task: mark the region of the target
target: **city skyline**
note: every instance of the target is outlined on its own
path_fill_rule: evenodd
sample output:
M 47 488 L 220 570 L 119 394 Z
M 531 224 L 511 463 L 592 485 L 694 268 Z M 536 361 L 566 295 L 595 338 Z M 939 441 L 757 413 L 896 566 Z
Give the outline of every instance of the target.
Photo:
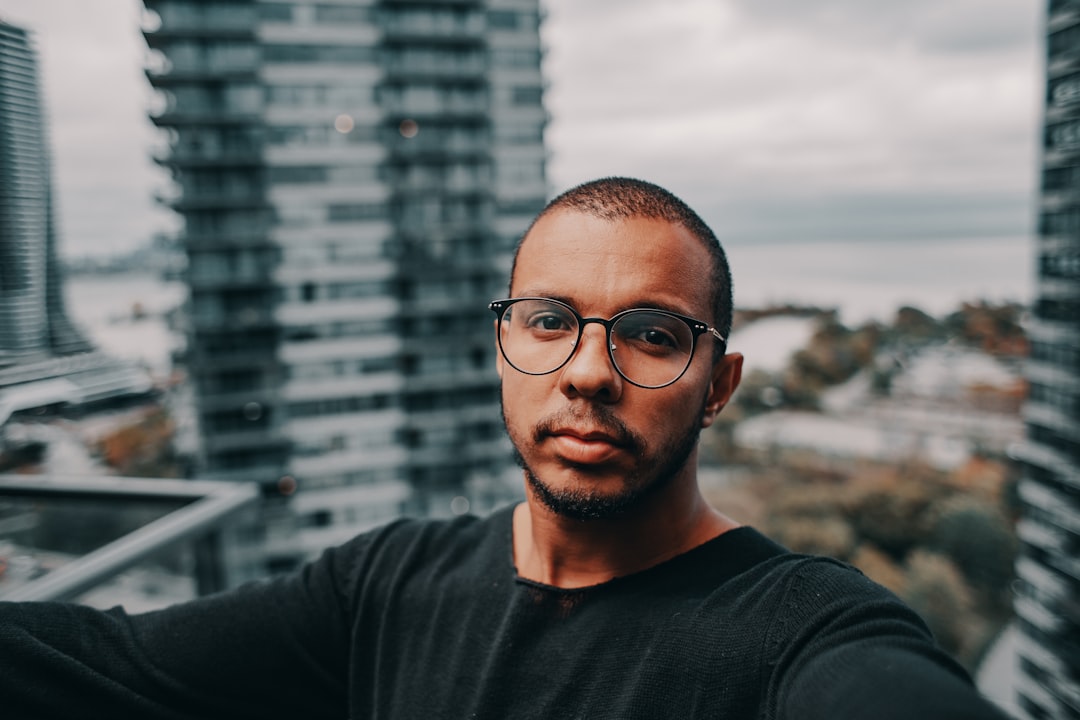
M 544 32 L 551 181 L 552 192 L 598 175 L 627 174 L 657 181 L 687 198 L 730 246 L 819 241 L 974 240 L 984 237 L 1032 237 L 1041 67 L 1041 5 L 1034 2 L 920 2 L 870 10 L 848 0 L 832 0 L 808 6 L 782 0 L 679 3 L 676 11 L 659 14 L 646 2 L 588 3 L 548 0 Z M 145 116 L 153 97 L 142 73 L 146 51 L 138 31 L 139 3 L 133 0 L 89 4 L 62 0 L 0 0 L 0 16 L 33 29 L 43 62 L 46 107 L 51 121 L 62 253 L 78 256 L 133 249 L 175 224 L 167 210 L 154 206 L 152 196 L 167 183 L 148 158 L 156 137 Z

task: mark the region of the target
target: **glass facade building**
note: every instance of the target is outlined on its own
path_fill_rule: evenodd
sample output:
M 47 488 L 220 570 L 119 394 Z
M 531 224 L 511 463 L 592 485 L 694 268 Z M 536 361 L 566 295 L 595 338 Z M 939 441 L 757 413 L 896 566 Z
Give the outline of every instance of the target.
M 30 35 L 25 29 L 0 21 L 0 368 L 42 359 L 53 355 L 88 351 L 90 346 L 71 324 L 65 312 L 57 250 L 57 235 L 54 223 L 50 154 L 35 52 Z
M 509 497 L 509 448 L 500 423 L 489 300 L 503 293 L 513 246 L 546 199 L 543 92 L 538 0 L 293 0 L 145 0 L 150 82 L 159 94 L 151 116 L 168 139 L 156 159 L 171 171 L 175 186 L 165 199 L 183 218 L 190 294 L 189 372 L 194 383 L 202 443 L 200 476 L 259 482 L 267 497 L 264 546 L 271 566 L 284 567 L 402 512 L 429 515 L 484 509 Z
M 1029 329 L 1031 356 L 1027 372 L 1031 392 L 1025 410 L 1028 440 L 1019 451 L 1024 470 L 1019 490 L 1024 515 L 1017 529 L 1022 549 L 1018 560 L 1015 607 L 1020 630 L 1017 702 L 1029 718 L 1080 718 L 1080 1 L 1050 0 L 1047 30 L 1047 84 L 1045 98 L 1042 181 L 1037 242 L 1038 289 Z

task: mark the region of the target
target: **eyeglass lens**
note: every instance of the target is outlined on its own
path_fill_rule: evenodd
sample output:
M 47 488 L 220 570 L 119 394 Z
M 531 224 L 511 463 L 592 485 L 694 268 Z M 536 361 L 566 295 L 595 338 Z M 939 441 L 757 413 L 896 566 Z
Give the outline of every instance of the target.
M 662 312 L 640 309 L 621 314 L 611 327 L 609 352 L 617 369 L 631 382 L 648 387 L 665 385 L 677 379 L 685 370 L 690 361 L 694 346 L 694 335 L 689 326 L 681 319 Z M 504 355 L 509 363 L 522 372 L 530 374 L 546 374 L 562 366 L 573 353 L 580 335 L 578 319 L 568 306 L 541 299 L 526 299 L 509 306 L 502 315 L 499 338 Z

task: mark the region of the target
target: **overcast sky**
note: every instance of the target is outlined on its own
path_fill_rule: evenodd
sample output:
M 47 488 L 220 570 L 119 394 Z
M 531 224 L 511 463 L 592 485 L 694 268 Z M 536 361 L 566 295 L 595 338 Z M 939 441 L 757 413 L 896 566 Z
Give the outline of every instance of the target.
M 642 177 L 664 185 L 694 205 L 728 245 L 797 241 L 885 242 L 893 240 L 954 241 L 1031 236 L 1035 187 L 1044 3 L 1033 0 L 812 0 L 547 0 L 545 29 L 550 184 L 555 192 L 592 177 L 614 174 Z M 71 256 L 132 248 L 171 224 L 169 214 L 153 205 L 151 194 L 165 182 L 147 157 L 155 135 L 146 117 L 150 93 L 142 72 L 145 49 L 138 31 L 141 5 L 137 0 L 0 0 L 0 17 L 36 31 L 49 116 L 63 252 Z

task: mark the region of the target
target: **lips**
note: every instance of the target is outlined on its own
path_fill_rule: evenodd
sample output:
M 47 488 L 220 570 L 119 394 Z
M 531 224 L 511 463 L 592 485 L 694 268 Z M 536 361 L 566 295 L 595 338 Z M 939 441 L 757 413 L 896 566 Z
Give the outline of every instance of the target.
M 589 465 L 600 464 L 611 461 L 617 455 L 625 451 L 627 444 L 614 435 L 601 431 L 589 430 L 589 431 L 573 428 L 556 428 L 546 433 L 555 447 L 557 455 L 571 463 Z

